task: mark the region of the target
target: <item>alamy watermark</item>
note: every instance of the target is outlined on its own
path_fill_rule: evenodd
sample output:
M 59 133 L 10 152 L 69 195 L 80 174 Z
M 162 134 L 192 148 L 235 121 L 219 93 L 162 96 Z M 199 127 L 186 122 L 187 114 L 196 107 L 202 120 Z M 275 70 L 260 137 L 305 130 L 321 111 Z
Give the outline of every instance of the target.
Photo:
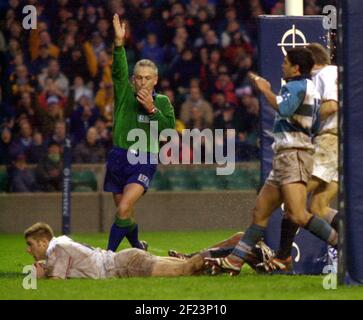
M 23 18 L 22 23 L 23 28 L 27 30 L 32 29 L 36 29 L 37 27 L 37 11 L 35 6 L 31 5 L 27 5 L 23 7 L 22 13 L 27 15 Z
M 322 13 L 325 15 L 326 15 L 323 19 L 323 28 L 327 30 L 337 29 L 337 10 L 335 6 L 331 5 L 327 5 L 323 7 Z
M 323 269 L 322 273 L 327 275 L 325 276 L 324 277 L 322 283 L 323 288 L 326 290 L 333 290 L 337 289 L 337 271 L 335 266 L 333 265 L 326 265 Z
M 181 137 L 175 129 L 164 129 L 159 133 L 157 121 L 150 121 L 149 142 L 146 132 L 142 129 L 136 128 L 129 131 L 127 137 L 127 141 L 135 143 L 129 147 L 127 157 L 130 164 L 155 164 L 159 163 L 164 164 L 201 164 L 204 158 L 203 164 L 210 164 L 217 163 L 216 175 L 229 175 L 233 173 L 235 169 L 235 156 L 236 134 L 234 129 L 217 129 L 213 130 L 209 129 L 200 130 L 196 129 L 191 130 L 187 129 L 183 130 Z M 180 157 L 180 146 L 186 150 L 192 150 L 192 157 Z M 162 139 L 167 141 L 160 149 L 158 154 L 159 143 Z M 148 150 L 155 155 L 151 157 L 145 152 Z
M 22 284 L 22 287 L 27 290 L 31 289 L 36 290 L 37 288 L 37 274 L 35 265 L 34 264 L 32 265 L 28 265 L 24 266 L 22 273 L 27 275 L 23 278 Z

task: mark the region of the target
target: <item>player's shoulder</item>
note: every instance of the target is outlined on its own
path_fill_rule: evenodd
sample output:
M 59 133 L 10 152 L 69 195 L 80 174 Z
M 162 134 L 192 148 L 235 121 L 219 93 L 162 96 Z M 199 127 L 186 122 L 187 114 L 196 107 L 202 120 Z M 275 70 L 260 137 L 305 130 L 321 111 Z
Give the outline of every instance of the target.
M 159 93 L 156 94 L 156 99 L 157 99 L 163 102 L 170 102 L 169 97 L 163 94 Z
M 308 81 L 310 81 L 310 79 L 306 78 L 300 78 L 296 79 L 291 80 L 293 81 L 288 81 L 285 85 L 286 88 L 290 91 L 294 92 L 305 91 L 307 87 Z
M 55 251 L 55 250 L 59 250 L 63 248 L 67 247 L 73 243 L 75 242 L 70 238 L 66 236 L 58 236 L 60 237 L 56 237 L 52 238 L 50 242 L 48 247 L 47 252 L 48 255 Z
M 329 79 L 337 77 L 338 71 L 338 70 L 337 66 L 333 65 L 328 65 L 319 70 L 315 76 L 319 78 L 324 80 L 325 79 Z
M 171 106 L 171 103 L 169 97 L 163 94 L 157 93 L 156 96 L 156 103 L 161 105 L 162 106 Z

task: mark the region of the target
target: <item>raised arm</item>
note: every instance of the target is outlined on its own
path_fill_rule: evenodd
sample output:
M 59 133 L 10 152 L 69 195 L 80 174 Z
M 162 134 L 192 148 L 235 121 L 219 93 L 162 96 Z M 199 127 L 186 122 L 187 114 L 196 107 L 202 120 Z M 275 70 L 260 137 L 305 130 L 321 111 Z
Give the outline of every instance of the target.
M 116 47 L 119 47 L 124 45 L 126 32 L 125 22 L 124 21 L 121 25 L 118 14 L 114 14 L 113 19 L 113 28 L 114 26 L 115 37 L 114 42 Z
M 114 41 L 115 46 L 113 56 L 112 74 L 112 78 L 114 82 L 128 81 L 128 68 L 124 46 L 126 30 L 125 23 L 126 22 L 120 23 L 119 17 L 116 13 L 113 17 L 113 24 L 115 36 Z
M 271 84 L 265 79 L 251 72 L 250 71 L 248 75 L 250 80 L 259 91 L 263 94 L 270 105 L 276 111 L 278 111 L 278 105 L 276 99 L 276 95 L 272 92 L 271 88 Z

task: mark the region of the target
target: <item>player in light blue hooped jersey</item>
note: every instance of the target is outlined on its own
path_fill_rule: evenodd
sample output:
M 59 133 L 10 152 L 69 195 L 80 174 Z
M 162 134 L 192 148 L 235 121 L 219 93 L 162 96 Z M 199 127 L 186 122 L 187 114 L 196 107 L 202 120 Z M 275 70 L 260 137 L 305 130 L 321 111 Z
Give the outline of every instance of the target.
M 339 214 L 336 210 L 330 207 L 330 203 L 336 195 L 338 191 L 338 73 L 337 66 L 331 65 L 331 60 L 328 52 L 320 43 L 311 43 L 307 47 L 312 53 L 315 64 L 312 71 L 312 80 L 321 98 L 321 104 L 319 112 L 320 118 L 314 139 L 315 152 L 312 176 L 307 186 L 307 192 L 311 194 L 311 199 L 308 206 L 310 212 L 324 219 L 337 231 L 338 229 Z M 282 219 L 281 228 L 280 246 L 274 258 L 269 263 L 269 268 L 273 269 L 286 270 L 291 264 L 291 254 L 293 241 L 299 226 L 288 219 Z M 332 246 L 328 250 L 330 263 L 334 265 L 337 263 L 337 252 Z

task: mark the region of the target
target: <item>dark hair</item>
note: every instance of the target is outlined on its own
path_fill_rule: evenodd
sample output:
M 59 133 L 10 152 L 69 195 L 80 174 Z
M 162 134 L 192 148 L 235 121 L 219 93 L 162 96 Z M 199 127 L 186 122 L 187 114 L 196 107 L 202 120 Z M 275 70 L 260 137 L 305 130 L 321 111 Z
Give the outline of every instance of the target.
M 299 70 L 302 75 L 309 75 L 315 63 L 313 57 L 312 52 L 309 50 L 305 48 L 293 48 L 287 50 L 287 57 L 289 61 L 292 65 L 297 65 L 299 66 Z
M 310 50 L 312 53 L 315 64 L 322 65 L 330 65 L 331 63 L 331 59 L 327 50 L 324 46 L 318 43 L 310 43 L 306 48 Z

